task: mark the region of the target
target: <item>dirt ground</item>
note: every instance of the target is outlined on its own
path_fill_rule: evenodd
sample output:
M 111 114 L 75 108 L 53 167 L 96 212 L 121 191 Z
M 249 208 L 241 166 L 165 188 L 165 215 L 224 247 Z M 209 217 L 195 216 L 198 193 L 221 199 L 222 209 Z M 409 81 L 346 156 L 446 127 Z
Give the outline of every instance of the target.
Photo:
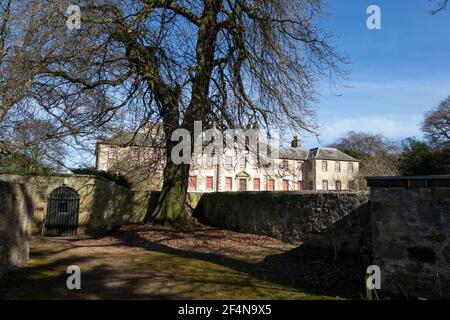
M 341 261 L 333 261 L 332 253 L 293 246 L 268 237 L 233 232 L 200 225 L 194 230 L 186 232 L 159 227 L 143 226 L 128 226 L 111 233 L 95 237 L 59 238 L 47 238 L 35 237 L 31 242 L 31 259 L 28 265 L 5 275 L 0 280 L 0 298 L 5 299 L 316 299 L 359 298 L 362 280 L 359 274 L 359 258 L 341 257 Z M 81 270 L 81 290 L 68 290 L 66 286 L 67 277 L 66 270 L 69 265 L 78 265 Z

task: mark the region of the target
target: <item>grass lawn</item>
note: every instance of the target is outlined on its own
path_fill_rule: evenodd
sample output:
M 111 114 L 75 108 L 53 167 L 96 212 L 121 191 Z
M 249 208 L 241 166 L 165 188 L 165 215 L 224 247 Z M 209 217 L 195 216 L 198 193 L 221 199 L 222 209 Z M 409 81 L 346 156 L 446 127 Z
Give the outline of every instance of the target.
M 358 298 L 359 292 L 353 281 L 340 283 L 328 283 L 337 279 L 323 280 L 330 272 L 317 273 L 318 261 L 313 255 L 271 238 L 237 233 L 205 227 L 199 230 L 189 233 L 150 227 L 129 227 L 101 237 L 57 238 L 34 238 L 31 243 L 31 260 L 27 266 L 13 271 L 0 278 L 0 298 L 5 299 L 319 299 Z M 81 290 L 70 291 L 66 287 L 66 270 L 69 265 L 78 265 L 81 269 Z M 331 269 L 341 271 L 346 265 L 336 265 Z M 312 258 L 309 264 L 303 255 L 308 255 Z

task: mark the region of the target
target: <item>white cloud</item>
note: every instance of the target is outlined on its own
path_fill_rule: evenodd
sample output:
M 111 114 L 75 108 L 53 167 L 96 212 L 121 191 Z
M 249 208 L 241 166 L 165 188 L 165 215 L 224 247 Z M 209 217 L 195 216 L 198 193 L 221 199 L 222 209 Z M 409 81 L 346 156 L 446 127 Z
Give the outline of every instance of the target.
M 438 80 L 440 79 L 425 79 L 412 81 L 410 80 L 402 80 L 390 81 L 387 79 L 381 79 L 378 81 L 353 81 L 346 84 L 349 87 L 357 90 L 369 91 L 381 93 L 388 93 L 416 95 L 422 94 L 438 96 L 444 98 L 450 94 L 450 82 L 446 79 Z
M 382 134 L 387 137 L 394 140 L 400 140 L 411 136 L 421 137 L 420 124 L 423 117 L 420 113 L 419 115 L 386 115 L 382 116 L 378 115 L 371 115 L 365 116 L 340 118 L 334 117 L 322 121 L 321 125 L 322 129 L 319 137 L 321 144 L 325 145 L 333 142 L 344 135 L 349 131 L 359 131 L 368 132 L 376 134 Z M 315 138 L 309 137 L 305 140 L 305 144 L 309 146 L 317 145 Z

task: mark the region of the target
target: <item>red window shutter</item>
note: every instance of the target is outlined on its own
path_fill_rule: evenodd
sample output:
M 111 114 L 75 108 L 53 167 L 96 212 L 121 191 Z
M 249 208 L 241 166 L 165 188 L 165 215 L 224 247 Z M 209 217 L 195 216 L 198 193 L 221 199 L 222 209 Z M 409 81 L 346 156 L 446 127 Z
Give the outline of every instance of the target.
M 275 181 L 273 179 L 269 179 L 267 182 L 267 190 L 272 191 L 274 190 Z
M 196 176 L 190 176 L 189 179 L 189 187 L 193 189 L 196 189 L 197 181 L 197 180 Z
M 297 190 L 301 191 L 302 189 L 303 191 L 303 182 L 302 181 L 298 181 L 297 184 Z
M 207 177 L 206 180 L 206 189 L 211 190 L 213 189 L 213 177 Z
M 230 177 L 226 177 L 226 191 L 232 191 L 232 178 Z
M 259 178 L 255 178 L 254 181 L 254 191 L 259 191 L 260 189 L 260 180 Z
M 289 189 L 289 184 L 288 180 L 283 180 L 283 191 L 288 191 Z

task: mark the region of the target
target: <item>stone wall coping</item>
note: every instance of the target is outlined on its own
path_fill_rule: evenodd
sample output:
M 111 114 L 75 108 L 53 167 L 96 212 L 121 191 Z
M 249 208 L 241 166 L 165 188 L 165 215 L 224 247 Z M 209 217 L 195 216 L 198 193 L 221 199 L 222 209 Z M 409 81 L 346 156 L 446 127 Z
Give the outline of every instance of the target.
M 400 187 L 414 188 L 433 187 L 450 187 L 450 175 L 430 175 L 426 176 L 405 176 L 383 177 L 366 177 L 367 183 L 369 187 L 393 188 Z
M 273 195 L 282 194 L 292 195 L 301 194 L 367 194 L 370 192 L 364 191 L 352 191 L 344 190 L 340 191 L 330 190 L 312 190 L 290 191 L 270 191 L 263 190 L 259 191 L 227 191 L 213 192 L 188 192 L 191 193 L 195 193 L 204 195 L 213 194 L 232 194 L 230 195 L 237 194 L 275 194 Z
M 22 176 L 41 177 L 81 177 L 102 178 L 95 175 L 81 174 L 61 173 L 56 173 L 44 174 L 38 173 L 34 174 L 34 173 L 15 173 L 2 172 L 0 175 L 9 175 L 14 176 L 12 175 Z
M 30 177 L 55 178 L 82 178 L 95 179 L 103 181 L 112 184 L 114 184 L 122 188 L 126 189 L 125 187 L 118 185 L 114 182 L 100 176 L 83 174 L 56 173 L 48 174 L 39 174 L 19 173 L 0 173 L 0 179 L 1 181 L 1 176 L 26 176 Z

